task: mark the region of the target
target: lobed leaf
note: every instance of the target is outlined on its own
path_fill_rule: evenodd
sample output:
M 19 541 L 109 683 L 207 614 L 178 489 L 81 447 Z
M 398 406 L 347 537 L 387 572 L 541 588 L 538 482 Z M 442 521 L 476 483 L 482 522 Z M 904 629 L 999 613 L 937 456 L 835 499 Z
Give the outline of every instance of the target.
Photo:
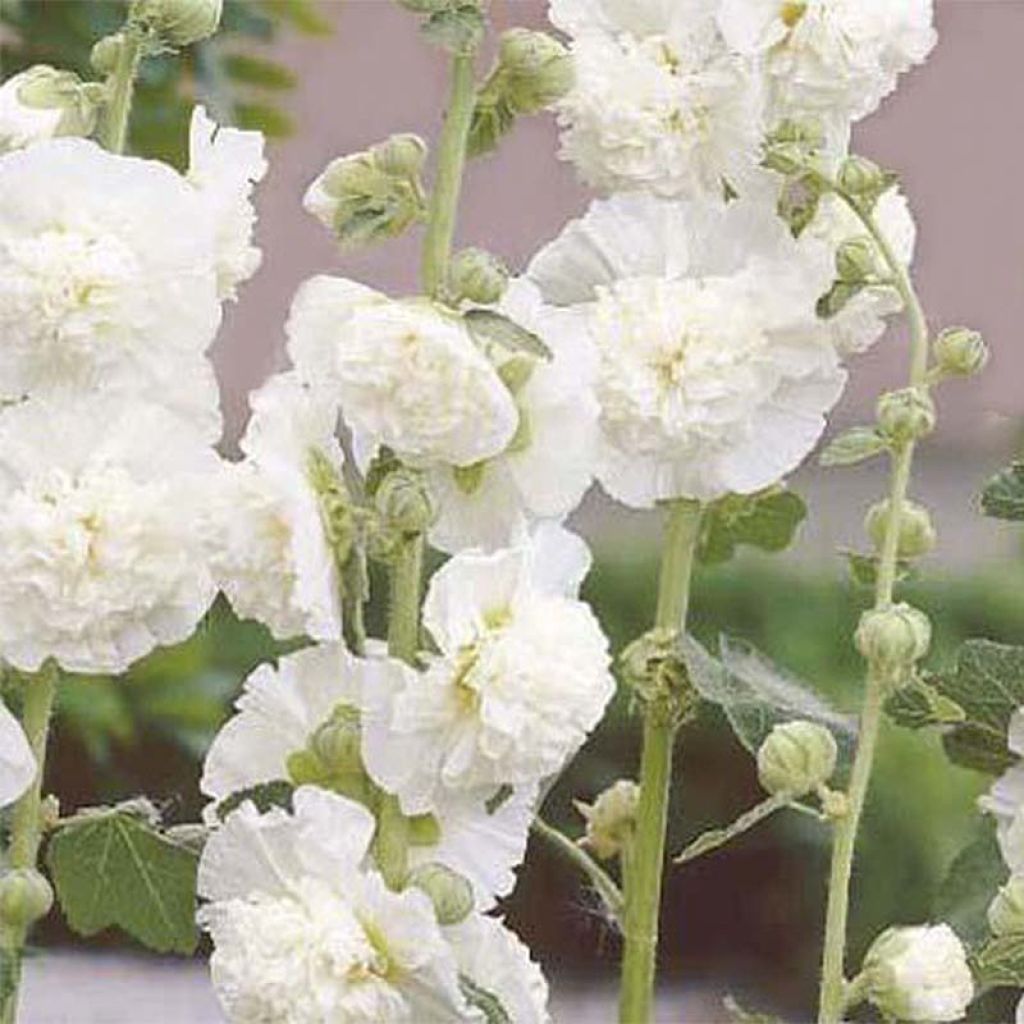
M 197 856 L 195 850 L 160 831 L 150 806 L 141 801 L 115 807 L 82 811 L 60 828 L 49 842 L 47 861 L 64 916 L 72 930 L 88 938 L 110 927 L 119 927 L 152 950 L 163 953 L 175 952 L 187 955 L 195 951 L 198 939 L 195 919 Z
M 834 438 L 826 445 L 819 458 L 820 465 L 827 467 L 845 466 L 856 464 L 884 451 L 888 448 L 888 444 L 875 428 L 859 426 L 850 429 Z
M 745 545 L 774 553 L 784 550 L 791 544 L 800 525 L 807 516 L 806 505 L 798 495 L 781 487 L 773 487 L 750 496 L 730 495 L 713 503 L 707 508 L 703 517 L 697 551 L 698 559 L 705 564 L 720 564 L 732 558 L 739 546 Z
M 991 479 L 984 489 L 981 500 L 982 508 L 986 515 L 995 518 L 1016 521 L 1024 520 L 1024 460 L 1014 463 Z
M 933 909 L 933 919 L 947 922 L 965 943 L 971 945 L 983 941 L 989 934 L 987 909 L 997 891 L 1007 879 L 1008 873 L 997 842 L 995 824 L 991 817 L 982 817 L 979 821 L 976 833 L 954 859 L 937 893 Z

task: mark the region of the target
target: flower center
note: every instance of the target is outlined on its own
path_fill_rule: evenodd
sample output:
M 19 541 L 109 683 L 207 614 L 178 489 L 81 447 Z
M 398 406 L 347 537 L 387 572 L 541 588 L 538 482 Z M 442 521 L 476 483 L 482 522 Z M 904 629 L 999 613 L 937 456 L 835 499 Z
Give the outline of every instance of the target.
M 780 12 L 781 19 L 786 27 L 790 29 L 794 28 L 802 18 L 806 12 L 807 6 L 806 0 L 790 0 L 782 5 Z

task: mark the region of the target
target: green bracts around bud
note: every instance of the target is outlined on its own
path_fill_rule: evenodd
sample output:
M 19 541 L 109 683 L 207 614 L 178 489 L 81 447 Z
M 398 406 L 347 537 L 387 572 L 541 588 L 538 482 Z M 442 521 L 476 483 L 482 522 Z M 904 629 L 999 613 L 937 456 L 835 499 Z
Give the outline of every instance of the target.
M 10 869 L 0 877 L 0 929 L 26 930 L 49 913 L 54 901 L 53 889 L 48 880 L 35 868 Z
M 757 756 L 758 775 L 761 785 L 769 794 L 802 797 L 826 784 L 835 771 L 838 755 L 838 748 L 832 733 L 825 727 L 811 721 L 792 721 L 775 726 L 759 748 Z
M 103 86 L 97 83 L 85 83 L 73 72 L 56 69 L 47 65 L 35 65 L 13 76 L 0 86 L 0 106 L 5 110 L 4 127 L 0 129 L 0 154 L 32 142 L 59 136 L 86 136 L 94 130 L 104 91 Z
M 933 342 L 933 354 L 939 370 L 946 376 L 971 376 L 981 372 L 987 364 L 989 356 L 988 348 L 980 332 L 962 327 L 944 329 Z
M 187 46 L 211 37 L 218 29 L 223 9 L 223 0 L 136 0 L 131 17 L 155 34 L 163 44 L 176 48 Z
M 402 467 L 392 471 L 380 482 L 374 497 L 376 509 L 387 527 L 401 534 L 421 534 L 433 523 L 436 512 L 422 477 L 417 471 Z
M 883 394 L 879 399 L 876 410 L 879 429 L 883 436 L 897 445 L 907 444 L 927 436 L 934 430 L 936 419 L 936 410 L 930 395 L 924 388 L 911 387 Z
M 408 885 L 424 892 L 430 899 L 433 904 L 438 923 L 443 926 L 455 925 L 466 919 L 474 910 L 474 897 L 471 883 L 464 877 L 442 864 L 432 862 L 413 869 L 408 878 Z
M 586 821 L 586 833 L 583 842 L 600 859 L 609 859 L 621 853 L 633 836 L 640 791 L 636 783 L 629 780 L 619 780 L 600 794 L 592 806 L 576 800 L 573 805 Z
M 988 922 L 993 935 L 998 937 L 1024 934 L 1024 877 L 1012 876 L 999 890 L 989 906 L 987 913 Z
M 862 614 L 855 638 L 856 647 L 868 663 L 870 670 L 889 687 L 896 687 L 904 683 L 916 664 L 928 651 L 931 641 L 931 625 L 927 615 L 904 602 L 887 608 L 871 609 Z
M 870 283 L 877 279 L 880 272 L 879 258 L 875 244 L 869 236 L 860 236 L 844 241 L 839 247 L 836 254 L 836 268 L 839 281 L 854 284 Z
M 493 305 L 500 301 L 508 285 L 509 271 L 497 257 L 479 248 L 467 248 L 459 252 L 453 257 L 449 272 L 448 291 L 451 302 L 455 305 L 464 301 L 480 305 Z
M 926 508 L 912 501 L 905 501 L 902 505 L 898 530 L 897 557 L 904 559 L 918 558 L 931 552 L 936 545 L 937 537 L 929 512 Z M 885 500 L 874 505 L 867 513 L 865 524 L 866 530 L 875 547 L 879 552 L 883 548 L 891 517 L 889 500 Z

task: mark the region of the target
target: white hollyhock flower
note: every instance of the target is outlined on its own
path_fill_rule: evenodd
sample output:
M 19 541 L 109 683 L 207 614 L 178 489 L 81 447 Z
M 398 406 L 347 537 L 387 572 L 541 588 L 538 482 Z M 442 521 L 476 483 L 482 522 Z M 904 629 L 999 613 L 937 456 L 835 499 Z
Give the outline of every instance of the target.
M 911 1022 L 941 1022 L 961 1020 L 974 996 L 974 985 L 964 946 L 953 930 L 946 924 L 889 928 L 875 940 L 865 957 L 863 969 L 868 982 L 868 998 L 886 1014 L 896 1019 Z
M 461 972 L 499 1000 L 509 1019 L 517 1024 L 549 1024 L 551 1018 L 548 1008 L 549 991 L 547 983 L 538 965 L 531 959 L 529 951 L 517 936 L 497 919 L 476 914 L 456 926 L 446 929 L 446 935 L 453 947 Z
M 0 400 L 64 389 L 93 390 L 152 400 L 200 423 L 209 438 L 220 432 L 217 385 L 204 352 L 213 339 L 221 319 L 214 268 L 213 226 L 195 192 L 174 170 L 159 162 L 112 155 L 88 140 L 69 138 L 41 142 L 0 159 Z
M 1004 860 L 1013 874 L 1024 873 L 1024 760 L 1011 766 L 993 785 L 987 794 L 979 799 L 980 809 L 995 816 L 999 844 Z M 1024 708 L 1017 710 L 1010 719 L 1007 740 L 1008 750 L 1020 758 L 1024 758 Z
M 432 578 L 424 606 L 424 622 L 441 652 L 422 673 L 364 692 L 364 758 L 369 772 L 379 784 L 398 795 L 407 814 L 430 812 L 444 792 L 532 784 L 558 771 L 596 725 L 614 691 L 607 641 L 590 608 L 575 596 L 590 563 L 584 542 L 551 523 L 540 527 L 529 544 L 488 555 L 468 551 L 455 556 Z
M 312 751 L 321 758 L 342 753 L 347 759 L 352 751 L 341 751 L 337 736 L 325 736 L 324 729 L 351 728 L 359 752 L 359 709 L 362 693 L 389 687 L 414 671 L 378 651 L 365 660 L 350 656 L 341 644 L 326 644 L 305 649 L 281 658 L 276 668 L 262 664 L 248 678 L 236 704 L 237 714 L 224 725 L 208 751 L 200 784 L 201 791 L 213 800 L 206 817 L 215 823 L 217 804 L 235 794 L 259 785 L 292 779 L 293 757 Z M 521 787 L 496 806 L 488 801 L 493 791 L 444 794 L 420 838 L 409 849 L 410 866 L 439 862 L 467 878 L 473 886 L 477 910 L 488 910 L 515 886 L 515 868 L 522 862 L 536 799 L 536 787 Z M 325 774 L 339 766 L 322 763 Z
M 419 890 L 390 891 L 377 873 L 362 867 L 375 829 L 373 816 L 358 804 L 314 787 L 300 787 L 294 795 L 294 814 L 276 808 L 261 816 L 250 802 L 242 803 L 208 839 L 199 864 L 197 891 L 206 902 L 199 919 L 214 940 L 211 975 L 219 999 L 231 1024 L 262 1024 L 286 1020 L 291 1024 L 362 1024 L 407 1021 L 478 1021 L 460 993 L 456 960 L 439 927 L 430 900 Z
M 264 153 L 264 138 L 261 132 L 220 127 L 209 118 L 204 108 L 198 105 L 193 111 L 190 132 L 190 160 L 188 180 L 198 191 L 214 226 L 218 290 L 221 298 L 235 298 L 237 286 L 255 273 L 261 263 L 261 252 L 251 242 L 256 215 L 250 198 L 254 185 L 263 179 L 267 169 Z
M 575 85 L 556 107 L 563 131 L 561 156 L 573 162 L 587 183 L 609 191 L 646 190 L 665 197 L 724 196 L 725 182 L 738 189 L 758 163 L 763 133 L 761 88 L 750 60 L 728 51 L 716 29 L 709 4 L 648 2 L 634 5 L 611 0 L 554 0 L 551 9 L 551 20 L 574 36 L 571 46 L 575 69 Z
M 731 492 L 752 493 L 777 481 L 806 458 L 823 431 L 825 414 L 840 396 L 846 378 L 831 344 L 830 328 L 815 316 L 815 301 L 832 284 L 832 256 L 821 246 L 800 246 L 767 203 L 742 198 L 725 206 L 709 203 L 670 203 L 643 196 L 628 196 L 597 203 L 536 257 L 528 272 L 549 301 L 576 307 L 598 351 L 596 393 L 601 410 L 597 477 L 612 496 L 633 507 L 651 507 L 659 500 L 683 497 L 709 501 Z
M 37 763 L 33 754 L 21 725 L 2 702 L 0 702 L 0 808 L 14 803 L 29 787 L 35 779 L 37 771 Z M 31 680 L 25 685 L 33 685 Z
M 773 122 L 786 118 L 815 116 L 841 136 L 849 123 L 874 112 L 883 98 L 894 90 L 899 75 L 925 60 L 936 42 L 932 0 L 789 0 L 722 0 L 717 22 L 730 46 L 741 53 L 762 58 L 769 96 L 769 115 Z
M 383 444 L 411 463 L 444 462 L 464 467 L 501 452 L 517 430 L 518 416 L 512 396 L 458 317 L 425 300 L 395 300 L 345 279 L 318 276 L 304 283 L 295 298 L 288 324 L 289 353 L 299 373 L 312 383 L 332 388 L 341 404 L 343 418 L 367 448 Z
M 218 584 L 240 617 L 260 620 L 280 639 L 303 635 L 319 640 L 335 640 L 341 637 L 340 586 L 336 562 L 324 529 L 319 499 L 310 476 L 310 458 L 316 452 L 340 475 L 344 453 L 336 439 L 337 407 L 322 393 L 311 391 L 292 373 L 273 376 L 251 399 L 252 417 L 241 443 L 247 458 L 240 463 L 226 464 L 210 488 L 206 534 L 211 566 Z
M 518 409 L 519 427 L 506 450 L 465 470 L 446 466 L 431 467 L 426 476 L 438 516 L 428 535 L 433 545 L 449 553 L 472 547 L 492 549 L 524 541 L 530 524 L 538 519 L 563 519 L 577 507 L 592 481 L 596 450 L 598 409 L 592 386 L 596 363 L 588 337 L 579 328 L 575 318 L 541 303 L 536 287 L 524 278 L 512 281 L 499 309 L 518 323 L 539 335 L 553 353 L 550 361 L 501 351 L 493 354 L 501 372 L 510 383 Z
M 0 412 L 0 650 L 7 662 L 33 672 L 50 656 L 74 673 L 120 672 L 159 645 L 186 640 L 210 604 L 215 592 L 198 536 L 199 502 L 203 476 L 215 470 L 218 458 L 189 427 L 160 407 L 125 402 L 112 409 L 109 403 L 85 396 L 57 401 L 32 400 Z

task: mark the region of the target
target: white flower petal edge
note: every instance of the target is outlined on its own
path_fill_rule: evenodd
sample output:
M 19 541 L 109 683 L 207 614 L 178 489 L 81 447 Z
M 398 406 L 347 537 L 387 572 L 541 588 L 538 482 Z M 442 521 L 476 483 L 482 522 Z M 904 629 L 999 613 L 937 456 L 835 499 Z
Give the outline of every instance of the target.
M 371 775 L 386 788 L 398 794 L 406 814 L 433 811 L 445 790 L 460 791 L 533 784 L 561 769 L 597 723 L 614 691 L 607 640 L 588 606 L 573 597 L 587 553 L 581 542 L 554 525 L 543 525 L 529 544 L 489 554 L 466 552 L 457 555 L 432 578 L 424 607 L 424 621 L 442 652 L 420 676 L 411 673 L 390 688 L 364 693 L 364 760 Z
M 825 427 L 825 414 L 840 397 L 846 379 L 833 347 L 830 329 L 815 316 L 815 302 L 832 281 L 831 257 L 822 245 L 802 245 L 791 237 L 768 201 L 741 198 L 725 206 L 708 203 L 669 203 L 649 197 L 616 198 L 598 203 L 537 256 L 528 272 L 546 297 L 576 309 L 598 350 L 597 397 L 601 409 L 598 478 L 610 495 L 633 507 L 650 507 L 660 500 L 682 497 L 711 500 L 729 493 L 751 493 L 776 482 L 806 458 Z
M 30 401 L 0 411 L 0 648 L 11 665 L 33 672 L 50 656 L 72 672 L 118 673 L 159 645 L 181 642 L 191 634 L 215 594 L 200 538 L 200 507 L 206 479 L 218 469 L 218 458 L 201 437 L 162 407 L 124 402 L 114 409 L 100 396 Z
M 461 972 L 499 999 L 510 1020 L 518 1024 L 549 1024 L 551 1018 L 548 1008 L 549 991 L 547 983 L 538 965 L 532 960 L 528 949 L 515 934 L 496 918 L 474 914 L 464 922 L 445 931 L 454 948 Z
M 216 802 L 259 784 L 288 779 L 288 756 L 305 749 L 313 734 L 341 703 L 358 709 L 360 688 L 359 664 L 341 644 L 324 644 L 307 648 L 281 658 L 276 667 L 266 664 L 258 666 L 245 681 L 242 693 L 235 703 L 237 714 L 225 724 L 215 738 L 207 754 L 200 784 L 201 791 Z
M 982 810 L 993 815 L 996 820 L 998 840 L 1004 860 L 1012 873 L 1024 873 L 1024 762 L 1012 765 L 993 785 L 988 793 L 979 799 L 979 805 Z M 1024 757 L 1024 707 L 1012 714 L 1008 728 L 1008 749 L 1019 757 Z
M 458 317 L 423 299 L 393 300 L 354 282 L 319 275 L 303 284 L 297 292 L 288 323 L 289 353 L 299 374 L 313 386 L 330 388 L 340 404 L 345 423 L 371 445 L 386 445 L 413 464 L 447 463 L 464 467 L 502 452 L 515 434 L 519 418 L 513 398 L 484 354 L 477 347 Z
M 0 399 L 19 399 L 24 396 L 102 391 L 123 401 L 150 400 L 200 424 L 211 441 L 221 433 L 217 386 L 204 352 L 214 339 L 222 315 L 216 287 L 213 224 L 195 190 L 163 162 L 111 155 L 92 142 L 78 137 L 45 141 L 0 157 L 0 300 Z
M 542 303 L 537 288 L 524 277 L 511 282 L 498 310 L 543 339 L 553 356 L 548 360 L 499 352 L 491 354 L 500 371 L 511 379 L 517 371 L 528 375 L 525 382 L 513 388 L 520 421 L 515 435 L 505 451 L 473 467 L 474 472 L 467 475 L 448 465 L 428 469 L 428 483 L 438 515 L 428 534 L 432 545 L 450 553 L 469 548 L 494 549 L 522 542 L 536 519 L 562 520 L 577 507 L 592 482 L 598 439 L 598 406 L 592 390 L 596 364 L 593 349 L 577 318 Z
M 35 779 L 37 771 L 37 763 L 33 754 L 21 725 L 4 704 L 0 702 L 0 807 L 14 803 L 29 787 Z
M 252 276 L 261 264 L 261 252 L 251 243 L 256 216 L 251 200 L 252 188 L 266 175 L 267 163 L 264 157 L 264 138 L 262 133 L 221 127 L 211 120 L 202 105 L 193 109 L 190 130 L 190 159 L 188 180 L 197 190 L 214 225 L 218 290 L 221 298 L 236 298 L 238 285 Z
M 279 640 L 306 634 L 314 640 L 331 641 L 341 637 L 341 614 L 336 563 L 323 528 L 319 499 L 310 478 L 310 460 L 314 452 L 340 475 L 344 457 L 336 437 L 337 407 L 325 392 L 308 389 L 294 372 L 274 376 L 251 397 L 252 417 L 240 445 L 247 457 L 242 463 L 225 464 L 210 493 L 206 538 L 214 574 L 238 615 L 262 621 Z
M 460 994 L 456 958 L 438 927 L 430 901 L 419 891 L 390 892 L 377 874 L 362 867 L 374 829 L 373 817 L 363 807 L 333 794 L 302 786 L 295 792 L 293 815 L 277 808 L 261 816 L 251 803 L 244 803 L 210 836 L 200 861 L 197 892 L 207 901 L 199 917 L 216 944 L 210 967 L 217 994 L 232 1024 L 259 1024 L 268 1020 L 285 1020 L 299 1024 L 390 1022 L 403 1020 L 472 1021 L 478 1019 Z

